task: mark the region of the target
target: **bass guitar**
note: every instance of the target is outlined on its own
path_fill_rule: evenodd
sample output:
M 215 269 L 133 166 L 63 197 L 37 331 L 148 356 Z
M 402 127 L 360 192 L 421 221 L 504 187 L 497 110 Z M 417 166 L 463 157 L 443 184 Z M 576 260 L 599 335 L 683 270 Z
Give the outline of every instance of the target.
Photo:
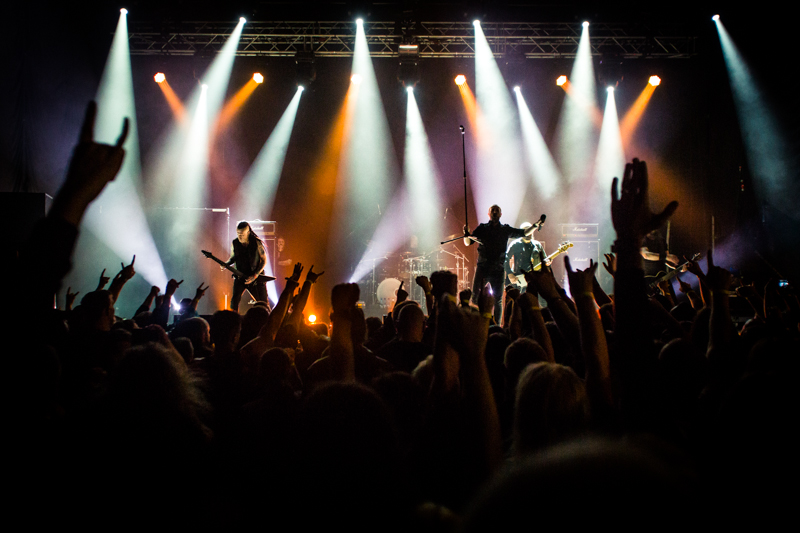
M 571 242 L 565 242 L 560 245 L 556 251 L 546 257 L 543 261 L 538 263 L 532 267 L 531 271 L 537 271 L 541 270 L 542 264 L 550 264 L 554 258 L 563 253 L 567 252 L 567 250 L 575 245 Z M 527 283 L 523 273 L 516 276 L 516 282 L 510 282 L 520 289 L 527 288 Z
M 701 257 L 701 253 L 696 253 L 691 259 L 667 273 L 661 271 L 653 276 L 645 276 L 645 280 L 648 284 L 648 290 L 651 295 L 657 292 L 659 283 L 670 280 L 679 274 L 684 271 L 685 267 L 691 262 L 695 262 Z
M 211 259 L 219 264 L 219 265 L 228 270 L 232 273 L 232 277 L 245 281 L 248 277 L 237 269 L 216 257 L 211 252 L 204 250 L 200 250 L 206 258 Z M 255 281 L 260 282 L 267 282 L 275 280 L 277 278 L 260 274 Z

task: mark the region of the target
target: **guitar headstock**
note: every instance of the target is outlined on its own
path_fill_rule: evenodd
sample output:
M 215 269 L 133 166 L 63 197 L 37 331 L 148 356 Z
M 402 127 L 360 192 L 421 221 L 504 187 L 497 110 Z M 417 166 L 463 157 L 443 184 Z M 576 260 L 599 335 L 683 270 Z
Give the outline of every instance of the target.
M 559 253 L 560 252 L 565 252 L 570 248 L 574 246 L 575 245 L 571 242 L 565 242 L 558 246 Z

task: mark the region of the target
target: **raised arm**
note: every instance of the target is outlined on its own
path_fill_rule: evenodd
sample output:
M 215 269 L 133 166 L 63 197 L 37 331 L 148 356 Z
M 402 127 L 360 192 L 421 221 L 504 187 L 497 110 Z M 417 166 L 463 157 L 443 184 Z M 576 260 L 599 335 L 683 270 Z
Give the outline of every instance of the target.
M 122 267 L 120 271 L 115 277 L 109 287 L 109 291 L 111 294 L 114 301 L 117 301 L 120 293 L 125 284 L 129 280 L 135 275 L 134 265 L 135 261 L 135 256 L 134 254 L 131 264 L 127 266 L 121 263 Z
M 286 285 L 280 296 L 278 301 L 264 325 L 259 332 L 258 336 L 246 344 L 241 349 L 241 353 L 243 357 L 254 356 L 259 356 L 271 348 L 278 331 L 283 321 L 290 302 L 299 283 L 299 279 L 302 272 L 303 268 L 301 263 L 296 263 L 291 277 L 286 279 Z
M 153 302 L 160 291 L 160 288 L 156 286 L 152 286 L 148 294 L 143 302 L 135 312 L 134 316 L 138 316 L 140 314 L 144 312 L 148 312 L 153 304 Z
M 565 262 L 570 286 L 577 309 L 580 326 L 580 336 L 581 352 L 584 360 L 587 388 L 594 401 L 601 401 L 607 405 L 612 405 L 610 367 L 608 349 L 604 332 L 594 297 L 593 284 L 598 264 L 590 260 L 589 269 L 572 271 L 569 256 L 565 256 Z
M 615 336 L 618 348 L 623 395 L 623 409 L 636 411 L 634 416 L 648 416 L 647 407 L 642 400 L 651 396 L 650 384 L 645 378 L 647 370 L 642 355 L 649 348 L 648 327 L 648 303 L 640 250 L 642 240 L 646 234 L 662 225 L 677 209 L 678 203 L 673 201 L 661 212 L 657 214 L 650 211 L 649 202 L 649 188 L 647 168 L 644 162 L 634 159 L 632 163 L 626 164 L 625 171 L 621 184 L 618 178 L 613 178 L 611 195 L 611 217 L 617 236 L 614 246 L 616 256 L 615 295 Z
M 333 288 L 331 301 L 333 309 L 330 354 L 332 367 L 337 380 L 348 382 L 356 381 L 353 343 L 351 334 L 354 314 L 357 310 L 356 306 L 360 293 L 358 284 L 340 284 Z
M 294 324 L 299 330 L 300 322 L 304 309 L 310 294 L 311 287 L 324 272 L 325 271 L 317 273 L 313 272 L 314 265 L 312 265 L 307 274 L 306 279 L 299 293 L 292 303 L 292 313 L 285 318 L 284 323 Z

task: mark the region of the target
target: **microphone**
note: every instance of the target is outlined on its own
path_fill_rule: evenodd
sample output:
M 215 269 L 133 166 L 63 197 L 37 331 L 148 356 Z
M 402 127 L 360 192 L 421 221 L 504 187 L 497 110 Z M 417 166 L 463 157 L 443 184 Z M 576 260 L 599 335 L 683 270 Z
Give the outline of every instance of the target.
M 546 214 L 542 214 L 540 217 L 540 219 L 535 223 L 533 225 L 539 228 L 545 223 L 546 218 Z
M 465 129 L 463 125 L 460 125 L 459 128 L 462 134 L 466 133 L 465 132 Z

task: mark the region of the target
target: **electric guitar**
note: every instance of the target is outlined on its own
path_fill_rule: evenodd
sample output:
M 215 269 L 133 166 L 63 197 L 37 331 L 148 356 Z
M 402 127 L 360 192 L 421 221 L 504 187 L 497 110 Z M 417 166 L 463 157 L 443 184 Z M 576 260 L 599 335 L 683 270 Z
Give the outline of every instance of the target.
M 248 277 L 241 272 L 237 269 L 214 256 L 211 252 L 203 250 L 201 251 L 205 257 L 211 259 L 216 262 L 221 266 L 226 269 L 230 271 L 235 278 L 245 281 Z M 267 276 L 260 273 L 255 281 L 260 282 L 267 282 L 272 281 L 276 279 L 275 277 Z
M 533 266 L 531 270 L 536 271 L 541 270 L 542 264 L 550 264 L 554 258 L 563 253 L 567 252 L 569 248 L 573 247 L 575 245 L 570 242 L 565 242 L 558 246 L 558 249 L 548 256 L 542 261 Z M 528 287 L 524 275 L 525 271 L 516 276 L 516 282 L 510 282 L 520 289 Z
M 645 281 L 648 282 L 648 291 L 652 294 L 658 291 L 658 284 L 661 282 L 670 280 L 682 272 L 684 268 L 691 262 L 695 262 L 701 257 L 701 253 L 696 253 L 691 259 L 667 273 L 661 271 L 653 276 L 645 276 Z

